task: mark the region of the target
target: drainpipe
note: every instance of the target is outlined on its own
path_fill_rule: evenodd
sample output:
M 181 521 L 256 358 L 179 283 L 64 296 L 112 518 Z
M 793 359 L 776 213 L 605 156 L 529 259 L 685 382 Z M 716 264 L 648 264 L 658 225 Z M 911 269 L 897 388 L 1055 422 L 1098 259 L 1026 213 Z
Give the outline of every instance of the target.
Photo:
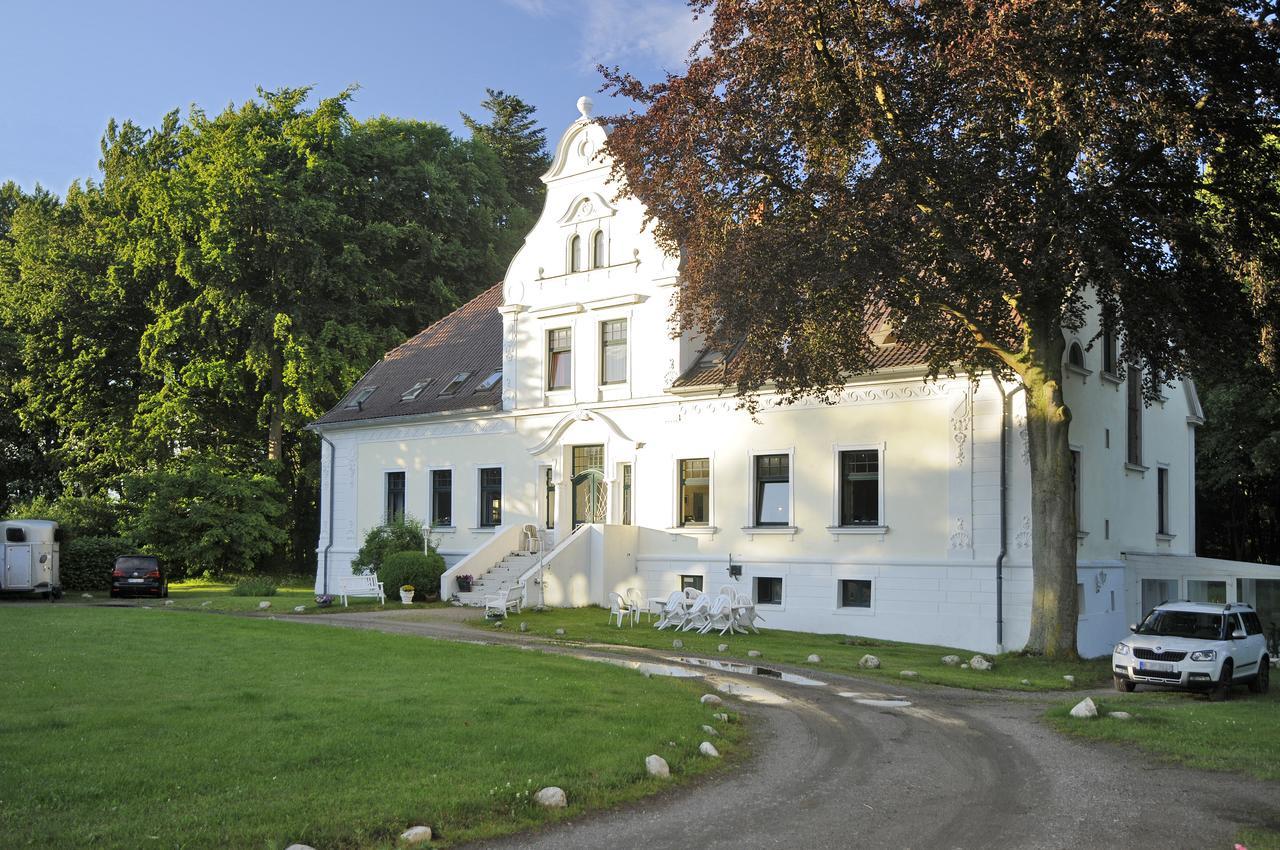
M 1008 474 L 1007 466 L 1008 438 L 1011 422 L 1011 401 L 1014 394 L 1026 387 L 1020 386 L 1009 392 L 1005 391 L 1003 383 L 998 380 L 996 382 L 1002 397 L 1002 407 L 1000 441 L 1000 471 L 999 524 L 1000 548 L 995 562 L 996 574 L 996 641 L 998 653 L 1004 653 L 1003 628 L 1003 566 L 1007 553 L 1007 512 Z
M 336 471 L 335 465 L 336 459 L 336 447 L 322 432 L 318 432 L 322 443 L 328 445 L 330 449 L 330 474 L 328 478 L 327 509 L 327 543 L 323 551 L 322 559 L 323 575 L 322 594 L 329 595 L 329 557 L 334 538 L 334 528 L 333 524 L 334 510 L 334 483 Z

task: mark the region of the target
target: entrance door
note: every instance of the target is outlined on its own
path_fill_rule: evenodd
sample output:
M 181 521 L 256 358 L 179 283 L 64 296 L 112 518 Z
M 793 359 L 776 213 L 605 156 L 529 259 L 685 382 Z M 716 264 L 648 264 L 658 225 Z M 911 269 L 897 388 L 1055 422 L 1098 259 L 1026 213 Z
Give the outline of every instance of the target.
M 601 444 L 593 446 L 575 446 L 572 450 L 572 468 L 573 524 L 575 528 L 584 523 L 605 523 L 607 514 L 607 486 L 603 472 L 604 448 Z

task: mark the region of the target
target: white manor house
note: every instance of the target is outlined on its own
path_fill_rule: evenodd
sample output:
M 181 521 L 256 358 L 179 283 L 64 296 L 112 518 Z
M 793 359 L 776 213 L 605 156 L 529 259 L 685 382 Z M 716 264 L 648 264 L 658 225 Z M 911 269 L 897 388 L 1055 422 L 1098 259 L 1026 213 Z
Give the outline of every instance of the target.
M 448 565 L 441 594 L 457 593 L 457 575 L 474 575 L 491 590 L 522 583 L 527 603 L 561 605 L 607 604 L 608 592 L 635 588 L 649 598 L 691 585 L 712 591 L 727 584 L 752 595 L 768 627 L 935 643 L 986 651 L 1020 648 L 1028 635 L 1032 580 L 1029 469 L 1021 394 L 1012 394 L 1008 414 L 993 378 L 923 380 L 922 357 L 882 328 L 876 372 L 851 379 L 834 406 L 816 402 L 780 406 L 765 394 L 754 422 L 723 384 L 724 353 L 706 350 L 696 333 L 671 334 L 673 295 L 679 286 L 678 260 L 656 246 L 638 199 L 617 197 L 602 150 L 606 135 L 585 101 L 555 149 L 542 215 L 508 268 L 506 279 L 389 353 L 314 428 L 325 440 L 316 592 L 333 592 L 370 528 L 406 513 L 426 522 Z M 1133 375 L 1119 374 L 1111 335 L 1094 342 L 1096 325 L 1069 341 L 1066 375 L 1079 519 L 1079 646 L 1083 655 L 1101 655 L 1147 608 L 1168 598 L 1275 603 L 1280 587 L 1265 567 L 1194 557 L 1195 434 L 1204 417 L 1190 380 L 1167 387 L 1163 401 L 1144 406 Z M 527 524 L 537 527 L 542 554 L 519 557 Z

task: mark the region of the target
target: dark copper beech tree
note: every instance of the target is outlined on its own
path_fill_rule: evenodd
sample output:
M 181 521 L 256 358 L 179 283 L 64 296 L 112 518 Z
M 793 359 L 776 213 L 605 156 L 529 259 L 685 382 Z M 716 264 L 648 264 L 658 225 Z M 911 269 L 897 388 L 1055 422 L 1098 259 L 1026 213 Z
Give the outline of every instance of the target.
M 661 239 L 684 254 L 684 284 L 676 304 L 679 322 L 702 329 L 720 350 L 737 349 L 728 378 L 749 407 L 763 387 L 787 399 L 826 394 L 868 368 L 873 324 L 887 309 L 900 340 L 927 346 L 932 375 L 988 372 L 1025 386 L 1031 454 L 1034 591 L 1029 651 L 1068 658 L 1076 653 L 1076 528 L 1071 496 L 1068 410 L 1062 392 L 1064 330 L 1078 329 L 1091 309 L 1099 309 L 1120 335 L 1124 362 L 1142 368 L 1147 395 L 1188 366 L 1188 352 L 1223 335 L 1243 339 L 1252 315 L 1228 247 L 1209 239 L 1200 223 L 1213 192 L 1211 160 L 1255 147 L 1277 121 L 1278 35 L 1273 6 L 1263 3 L 1043 0 L 916 0 L 693 0 L 693 11 L 710 19 L 709 33 L 685 72 L 650 87 L 617 69 L 605 70 L 608 88 L 643 107 L 617 118 L 609 144 L 619 178 L 647 204 Z

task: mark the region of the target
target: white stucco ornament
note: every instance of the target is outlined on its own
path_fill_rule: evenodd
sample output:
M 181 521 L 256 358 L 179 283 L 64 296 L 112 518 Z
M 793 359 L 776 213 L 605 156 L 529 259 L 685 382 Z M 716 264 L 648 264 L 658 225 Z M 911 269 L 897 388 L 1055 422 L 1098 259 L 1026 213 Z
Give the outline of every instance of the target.
M 594 106 L 592 99 L 586 96 L 582 96 L 576 101 L 576 106 L 582 118 L 590 119 Z

